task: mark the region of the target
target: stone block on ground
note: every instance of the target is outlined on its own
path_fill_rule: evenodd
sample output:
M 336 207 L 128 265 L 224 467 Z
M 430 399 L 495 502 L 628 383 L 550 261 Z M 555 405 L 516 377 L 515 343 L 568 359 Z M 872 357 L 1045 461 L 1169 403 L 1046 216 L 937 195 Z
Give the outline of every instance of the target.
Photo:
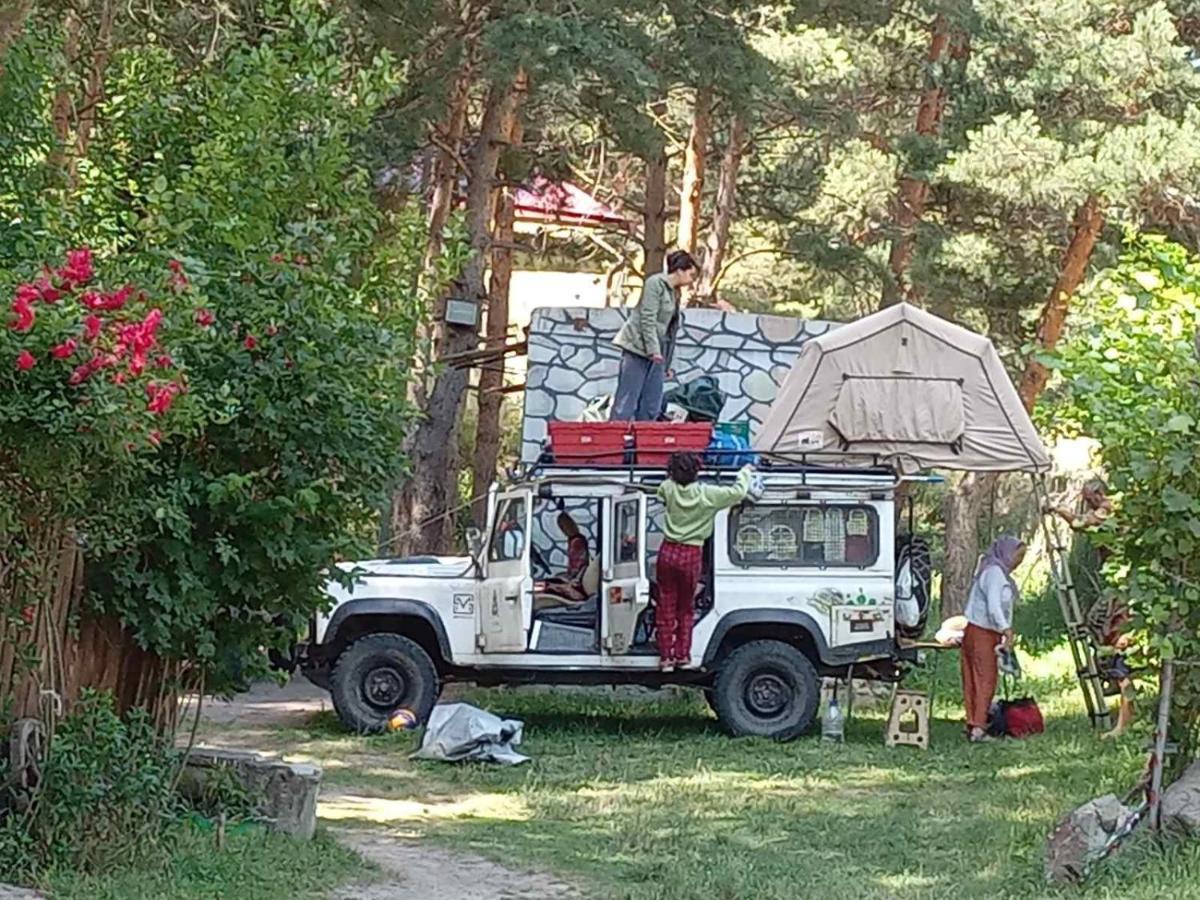
M 1181 831 L 1193 837 L 1200 836 L 1200 762 L 1193 762 L 1180 778 L 1169 785 L 1164 791 L 1162 797 L 1162 820 L 1165 829 Z
M 44 900 L 44 896 L 36 891 L 29 889 L 0 883 L 0 900 Z
M 1054 831 L 1047 842 L 1045 868 L 1046 880 L 1056 883 L 1078 883 L 1083 880 L 1091 864 L 1099 859 L 1108 840 L 1133 811 L 1112 794 L 1108 794 L 1085 803 L 1064 819 Z
M 204 796 L 205 786 L 223 769 L 231 770 L 239 782 L 258 806 L 259 813 L 273 829 L 306 840 L 311 839 L 315 831 L 317 803 L 322 773 L 321 767 L 307 764 L 289 763 L 251 752 L 197 747 L 189 755 L 179 787 L 184 796 L 198 799 Z

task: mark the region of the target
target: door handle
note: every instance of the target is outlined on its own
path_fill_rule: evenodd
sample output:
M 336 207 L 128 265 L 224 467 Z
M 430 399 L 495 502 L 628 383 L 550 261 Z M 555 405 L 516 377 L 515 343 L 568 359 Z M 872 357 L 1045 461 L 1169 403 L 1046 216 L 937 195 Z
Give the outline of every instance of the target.
M 520 594 L 516 595 L 505 596 L 505 601 L 511 604 L 515 604 L 519 602 L 520 596 Z

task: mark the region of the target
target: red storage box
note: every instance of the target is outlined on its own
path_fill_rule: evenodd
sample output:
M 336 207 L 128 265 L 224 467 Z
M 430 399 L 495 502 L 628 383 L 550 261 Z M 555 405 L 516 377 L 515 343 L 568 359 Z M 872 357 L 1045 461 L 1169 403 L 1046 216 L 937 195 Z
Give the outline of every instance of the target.
M 584 465 L 621 465 L 625 462 L 626 438 L 629 433 L 629 422 L 576 422 L 550 421 L 548 425 L 551 449 L 555 462 Z
M 646 466 L 665 466 L 674 452 L 681 451 L 704 452 L 710 444 L 713 428 L 712 423 L 681 423 L 635 422 L 633 426 L 637 463 Z

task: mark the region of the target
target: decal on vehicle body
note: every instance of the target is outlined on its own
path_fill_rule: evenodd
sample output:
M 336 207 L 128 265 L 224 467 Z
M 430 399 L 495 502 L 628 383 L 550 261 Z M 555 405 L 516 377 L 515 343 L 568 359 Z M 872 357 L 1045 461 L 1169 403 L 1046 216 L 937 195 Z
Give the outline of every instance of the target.
M 456 594 L 453 596 L 452 611 L 453 616 L 458 617 L 474 617 L 474 597 L 470 594 Z

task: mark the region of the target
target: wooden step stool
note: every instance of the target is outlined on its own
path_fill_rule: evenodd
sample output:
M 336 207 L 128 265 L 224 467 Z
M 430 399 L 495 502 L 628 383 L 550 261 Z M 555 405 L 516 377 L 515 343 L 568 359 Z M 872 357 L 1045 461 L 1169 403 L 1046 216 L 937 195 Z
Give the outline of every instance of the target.
M 896 689 L 893 694 L 885 736 L 885 744 L 890 747 L 901 745 L 917 746 L 922 749 L 927 749 L 929 745 L 929 719 L 931 704 L 929 695 L 925 692 Z

